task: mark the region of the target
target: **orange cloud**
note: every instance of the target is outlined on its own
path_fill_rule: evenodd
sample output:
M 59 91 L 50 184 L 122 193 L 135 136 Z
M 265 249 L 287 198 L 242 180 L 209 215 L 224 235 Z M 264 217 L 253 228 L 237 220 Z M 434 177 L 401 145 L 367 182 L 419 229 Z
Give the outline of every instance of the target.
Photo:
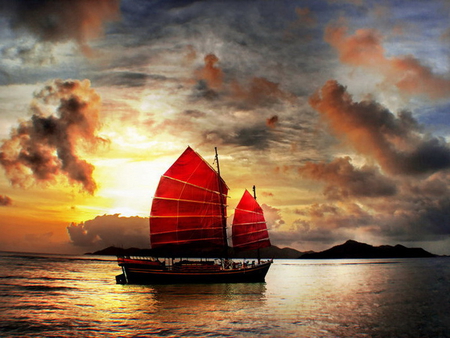
M 0 148 L 0 163 L 5 170 L 7 176 L 14 185 L 24 186 L 31 181 L 40 182 L 50 182 L 60 175 L 66 176 L 71 184 L 81 184 L 84 190 L 92 194 L 96 191 L 96 184 L 93 177 L 94 166 L 81 158 L 77 151 L 87 146 L 95 146 L 99 142 L 104 140 L 95 135 L 100 126 L 98 118 L 100 106 L 100 97 L 90 86 L 90 82 L 86 80 L 82 81 L 73 80 L 54 80 L 36 94 L 30 108 L 33 114 L 29 120 L 20 122 L 19 126 L 11 131 L 10 139 L 4 141 Z
M 275 104 L 283 100 L 286 100 L 293 103 L 295 99 L 294 95 L 279 88 L 279 84 L 270 81 L 261 77 L 253 77 L 247 87 L 241 86 L 237 81 L 233 82 L 231 88 L 233 98 L 252 106 L 263 106 Z
M 4 195 L 0 195 L 0 206 L 8 206 L 12 205 L 12 199 L 9 197 Z
M 324 119 L 329 125 L 336 135 L 347 141 L 360 153 L 377 161 L 383 170 L 392 174 L 403 174 L 408 175 L 429 174 L 444 169 L 450 168 L 450 146 L 442 139 L 421 133 L 421 128 L 409 112 L 401 112 L 397 117 L 387 109 L 374 101 L 354 102 L 344 86 L 333 80 L 329 80 L 320 90 L 310 97 L 309 102 L 312 107 L 321 114 Z
M 279 84 L 268 80 L 262 77 L 251 77 L 244 85 L 236 80 L 228 82 L 224 81 L 224 72 L 216 65 L 219 61 L 218 57 L 214 54 L 209 54 L 204 57 L 205 66 L 195 72 L 195 77 L 198 81 L 196 87 L 198 97 L 204 98 L 208 100 L 214 100 L 220 97 L 230 100 L 230 104 L 239 106 L 244 109 L 251 109 L 255 107 L 270 106 L 281 102 L 285 100 L 293 104 L 296 99 L 295 95 L 281 89 Z M 191 52 L 196 52 L 191 47 Z
M 219 60 L 215 54 L 209 54 L 204 57 L 205 66 L 198 72 L 198 77 L 206 82 L 209 87 L 216 90 L 222 88 L 223 78 L 223 73 L 220 68 L 215 65 Z
M 386 53 L 382 45 L 383 36 L 378 31 L 371 29 L 359 29 L 352 35 L 348 35 L 347 28 L 342 26 L 335 26 L 329 25 L 325 31 L 325 41 L 331 45 L 338 51 L 340 60 L 344 63 L 355 66 L 367 68 L 383 74 L 387 82 L 391 83 L 403 92 L 413 95 L 426 95 L 433 99 L 443 98 L 450 94 L 450 80 L 433 73 L 432 69 L 424 65 L 418 60 L 412 56 L 390 57 L 385 56 Z
M 266 120 L 266 125 L 271 128 L 275 128 L 277 123 L 278 123 L 278 117 L 279 116 L 275 115 L 271 117 Z

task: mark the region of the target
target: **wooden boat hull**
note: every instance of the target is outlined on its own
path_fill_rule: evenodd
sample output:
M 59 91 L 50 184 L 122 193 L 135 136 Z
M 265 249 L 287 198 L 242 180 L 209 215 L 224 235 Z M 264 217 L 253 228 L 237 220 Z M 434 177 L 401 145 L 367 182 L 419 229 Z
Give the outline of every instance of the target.
M 201 267 L 186 269 L 168 269 L 165 267 L 157 267 L 146 264 L 141 264 L 129 261 L 125 263 L 120 264 L 124 273 L 115 277 L 118 284 L 168 284 L 201 283 L 245 283 L 264 282 L 267 273 L 272 263 L 271 261 L 256 265 L 242 268 L 214 269 L 210 267 Z

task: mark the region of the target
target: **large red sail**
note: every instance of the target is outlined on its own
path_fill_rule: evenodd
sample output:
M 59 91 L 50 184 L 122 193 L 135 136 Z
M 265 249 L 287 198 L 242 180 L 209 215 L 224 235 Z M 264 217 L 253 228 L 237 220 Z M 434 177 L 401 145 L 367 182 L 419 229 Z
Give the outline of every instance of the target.
M 233 247 L 242 250 L 249 250 L 267 247 L 271 245 L 264 216 L 261 208 L 253 196 L 246 190 L 245 190 L 244 194 L 236 208 L 232 226 L 232 237 Z
M 189 245 L 196 248 L 210 248 L 224 245 L 223 220 L 225 216 L 226 195 L 229 189 L 218 174 L 204 159 L 189 147 L 165 173 L 161 178 L 153 200 L 150 217 L 150 240 L 152 248 L 168 245 Z

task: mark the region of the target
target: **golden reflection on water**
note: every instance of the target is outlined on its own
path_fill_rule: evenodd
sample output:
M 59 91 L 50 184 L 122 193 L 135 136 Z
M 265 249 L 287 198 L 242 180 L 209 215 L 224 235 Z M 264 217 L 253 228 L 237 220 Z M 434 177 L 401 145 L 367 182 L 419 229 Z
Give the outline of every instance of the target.
M 2 300 L 0 307 L 0 323 L 9 330 L 8 336 L 140 336 L 229 336 L 235 337 L 276 336 L 370 337 L 407 336 L 445 336 L 447 315 L 450 311 L 450 273 L 449 260 L 333 260 L 276 260 L 266 278 L 266 283 L 232 284 L 155 285 L 149 286 L 115 284 L 115 275 L 120 271 L 115 262 L 86 260 L 22 258 L 2 259 L 3 272 L 0 276 Z

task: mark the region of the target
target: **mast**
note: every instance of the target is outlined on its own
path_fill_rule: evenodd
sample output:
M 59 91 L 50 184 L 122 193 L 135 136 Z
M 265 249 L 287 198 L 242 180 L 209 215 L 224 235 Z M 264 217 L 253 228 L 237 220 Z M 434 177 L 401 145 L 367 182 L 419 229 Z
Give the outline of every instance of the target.
M 226 204 L 222 203 L 221 207 L 222 223 L 223 238 L 224 244 L 223 242 L 224 250 L 224 258 L 228 260 L 228 246 L 226 228 L 226 221 L 225 212 Z M 217 166 L 218 179 L 219 185 L 218 183 L 220 197 L 220 201 L 222 201 L 223 197 L 223 193 L 221 187 L 220 181 L 221 181 L 220 169 L 217 146 L 216 148 L 215 146 L 215 159 Z
M 260 264 L 261 258 L 260 253 L 260 249 L 258 246 L 257 251 L 257 258 L 258 264 Z M 256 201 L 257 197 L 256 196 L 256 187 L 257 186 L 253 185 L 253 193 L 255 201 Z

